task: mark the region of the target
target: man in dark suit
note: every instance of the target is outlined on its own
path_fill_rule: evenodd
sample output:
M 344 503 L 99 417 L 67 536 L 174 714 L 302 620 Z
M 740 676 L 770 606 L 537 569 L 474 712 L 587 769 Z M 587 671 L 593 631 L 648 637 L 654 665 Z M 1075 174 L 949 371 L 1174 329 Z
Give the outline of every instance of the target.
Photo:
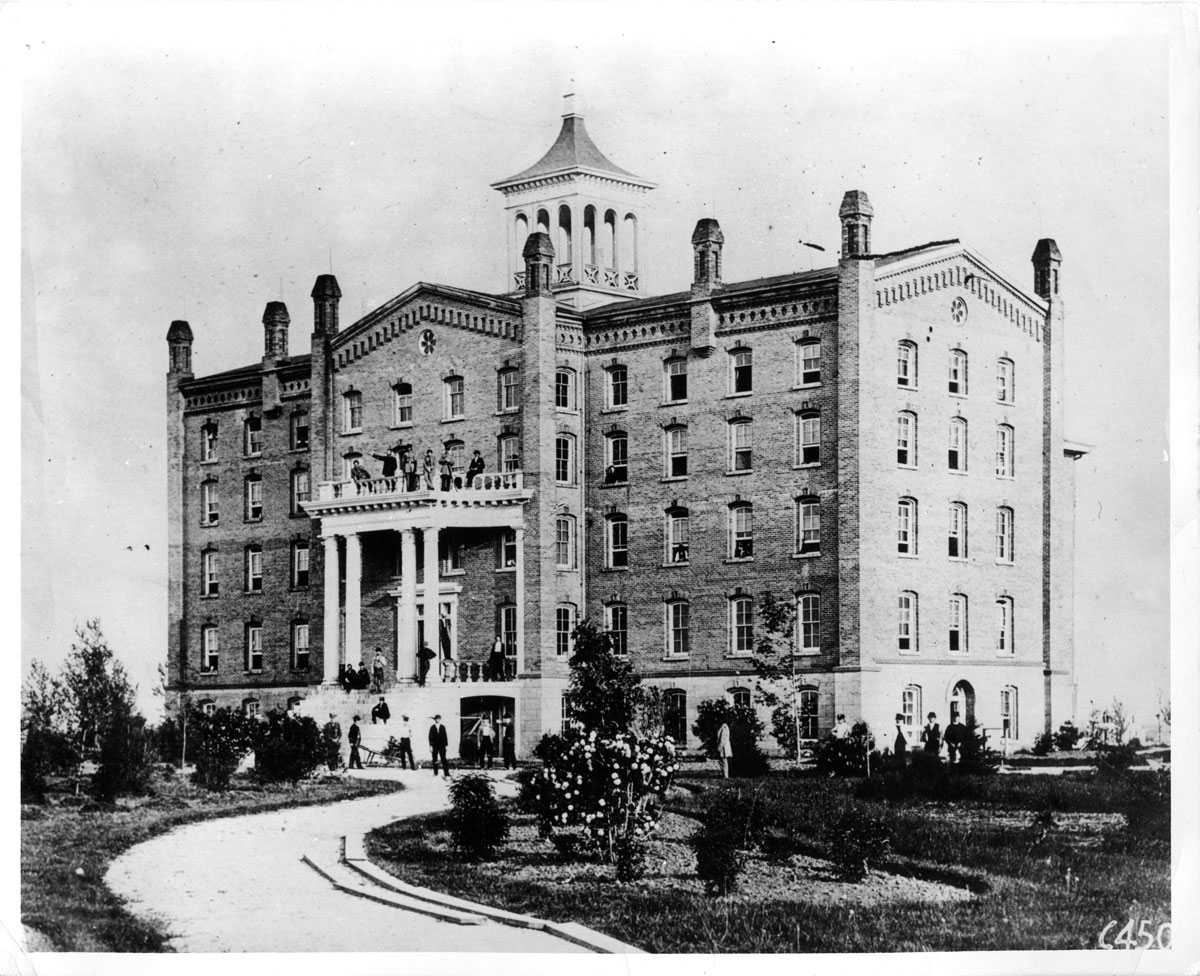
M 384 698 L 381 696 L 378 703 L 371 710 L 371 716 L 372 724 L 376 724 L 380 721 L 387 725 L 390 714 L 390 710 Z
M 359 749 L 361 738 L 361 733 L 358 723 L 360 717 L 355 715 L 348 734 L 348 741 L 350 745 L 350 755 L 348 768 L 353 769 L 363 769 Z
M 434 721 L 430 728 L 428 737 L 432 753 L 432 763 L 434 776 L 437 776 L 438 760 L 440 756 L 445 777 L 449 779 L 450 773 L 447 759 L 448 735 L 439 715 L 434 715 Z

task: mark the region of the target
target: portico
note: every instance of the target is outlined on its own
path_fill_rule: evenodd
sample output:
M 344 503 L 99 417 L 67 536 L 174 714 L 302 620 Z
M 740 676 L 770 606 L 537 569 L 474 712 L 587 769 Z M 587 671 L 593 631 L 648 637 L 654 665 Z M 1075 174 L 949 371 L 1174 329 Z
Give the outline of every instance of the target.
M 363 646 L 363 536 L 367 533 L 392 532 L 399 533 L 399 586 L 387 591 L 396 604 L 397 677 L 403 679 L 419 673 L 419 624 L 424 623 L 425 642 L 440 655 L 437 627 L 453 627 L 453 613 L 460 587 L 453 579 L 443 578 L 439 550 L 440 536 L 447 531 L 509 529 L 515 537 L 515 604 L 520 608 L 525 602 L 525 539 L 524 506 L 534 492 L 524 488 L 521 472 L 478 475 L 470 488 L 403 490 L 396 478 L 322 483 L 304 509 L 311 517 L 320 519 L 324 551 L 323 679 L 326 684 L 336 683 L 342 664 L 370 663 L 370 649 Z M 515 673 L 524 671 L 524 614 L 515 613 Z M 418 533 L 424 555 L 423 570 L 418 581 Z M 345 601 L 341 601 L 343 570 Z M 450 617 L 441 623 L 447 609 Z

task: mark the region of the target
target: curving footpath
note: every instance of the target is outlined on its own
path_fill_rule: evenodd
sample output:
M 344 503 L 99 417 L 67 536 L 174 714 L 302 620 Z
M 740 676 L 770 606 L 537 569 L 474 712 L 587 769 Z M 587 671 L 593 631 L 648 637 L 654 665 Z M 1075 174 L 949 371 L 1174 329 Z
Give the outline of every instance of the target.
M 340 863 L 344 840 L 394 820 L 440 810 L 448 804 L 446 782 L 423 771 L 367 770 L 353 775 L 400 779 L 407 789 L 391 795 L 204 822 L 180 828 L 130 849 L 110 865 L 105 881 L 137 914 L 158 920 L 171 935 L 170 946 L 180 952 L 503 952 L 548 953 L 594 951 L 544 930 L 485 921 L 481 924 L 462 924 L 352 893 L 312 867 Z

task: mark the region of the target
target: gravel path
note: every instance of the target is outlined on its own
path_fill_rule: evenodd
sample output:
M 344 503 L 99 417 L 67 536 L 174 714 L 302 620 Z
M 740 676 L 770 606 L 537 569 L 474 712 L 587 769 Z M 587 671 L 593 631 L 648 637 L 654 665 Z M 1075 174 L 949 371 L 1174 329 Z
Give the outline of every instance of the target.
M 465 926 L 444 922 L 341 892 L 299 859 L 306 853 L 330 863 L 341 856 L 341 837 L 412 815 L 433 812 L 448 805 L 445 781 L 422 771 L 367 770 L 354 775 L 399 778 L 407 789 L 392 795 L 241 817 L 220 819 L 182 827 L 131 849 L 111 864 L 105 881 L 137 914 L 158 919 L 171 934 L 170 945 L 179 952 L 334 952 L 338 951 L 581 952 L 585 950 L 546 933 L 496 924 Z

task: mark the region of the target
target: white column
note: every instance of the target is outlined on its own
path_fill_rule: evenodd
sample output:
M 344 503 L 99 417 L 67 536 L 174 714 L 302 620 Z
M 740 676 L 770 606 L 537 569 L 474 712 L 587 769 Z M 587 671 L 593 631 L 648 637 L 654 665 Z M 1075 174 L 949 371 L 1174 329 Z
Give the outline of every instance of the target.
M 424 561 L 424 624 L 426 641 L 437 656 L 431 664 L 436 676 L 440 678 L 444 675 L 442 664 L 442 652 L 440 640 L 439 603 L 438 599 L 440 586 L 439 529 L 431 526 L 423 529 Z
M 356 665 L 362 661 L 361 625 L 361 541 L 358 533 L 348 533 L 346 537 L 346 586 L 345 609 L 346 616 L 345 627 L 345 657 L 347 662 Z
M 339 626 L 340 620 L 339 581 L 339 558 L 337 536 L 325 536 L 323 540 L 324 544 L 324 591 L 323 630 L 324 682 L 335 683 L 340 669 Z
M 418 665 L 416 639 L 416 549 L 414 529 L 400 529 L 402 577 L 400 587 L 400 600 L 398 610 L 398 650 L 397 677 L 410 677 L 416 674 Z
M 516 672 L 519 675 L 524 672 L 524 639 L 525 629 L 524 625 L 525 605 L 525 575 L 524 528 L 519 526 L 515 528 L 516 552 L 515 584 L 516 590 L 515 598 L 516 602 Z

